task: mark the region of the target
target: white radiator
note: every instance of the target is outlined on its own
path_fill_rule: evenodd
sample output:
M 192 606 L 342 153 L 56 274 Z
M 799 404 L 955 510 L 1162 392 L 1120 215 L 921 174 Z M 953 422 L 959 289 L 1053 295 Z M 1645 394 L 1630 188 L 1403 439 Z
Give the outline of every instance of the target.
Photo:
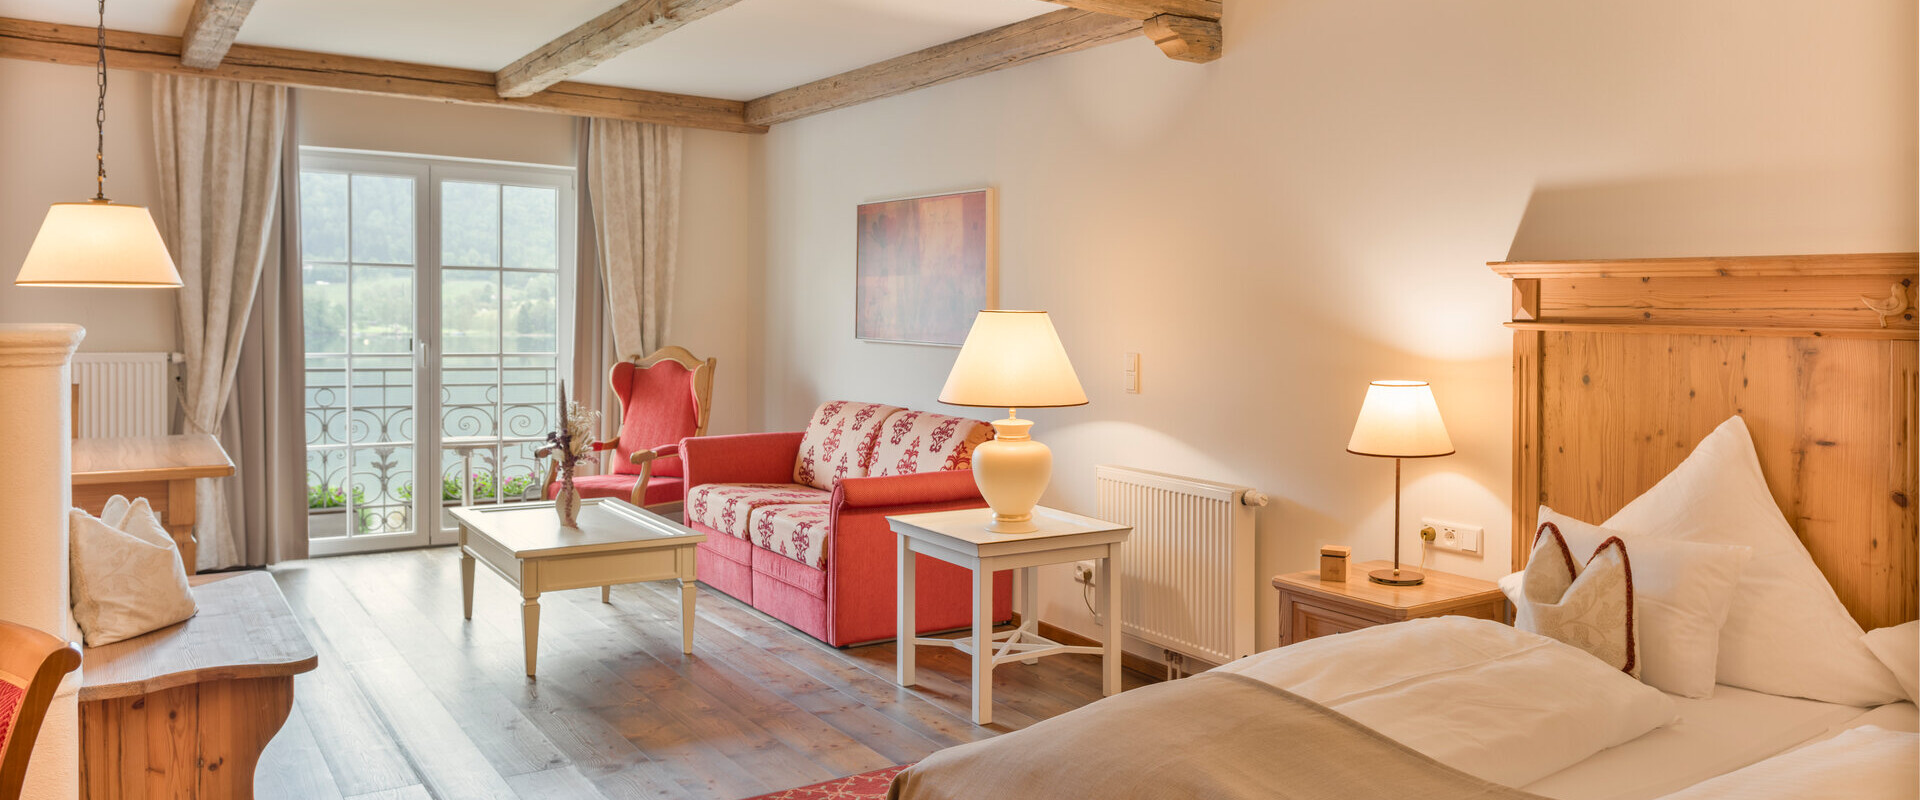
M 1121 605 L 1123 633 L 1162 648 L 1221 665 L 1255 651 L 1255 506 L 1265 506 L 1267 496 L 1248 488 L 1124 467 L 1097 466 L 1099 518 L 1134 527 L 1124 549 L 1120 574 L 1125 586 Z
M 161 352 L 119 353 L 84 352 L 73 355 L 72 378 L 77 394 L 74 436 L 87 438 L 167 435 L 169 431 L 172 390 L 171 369 L 173 354 Z

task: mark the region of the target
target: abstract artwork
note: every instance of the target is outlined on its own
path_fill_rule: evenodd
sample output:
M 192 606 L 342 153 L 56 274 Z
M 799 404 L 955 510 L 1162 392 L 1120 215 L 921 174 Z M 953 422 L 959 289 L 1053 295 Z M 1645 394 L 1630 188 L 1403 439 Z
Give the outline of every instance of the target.
M 995 307 L 994 225 L 995 205 L 992 189 L 970 191 L 863 204 L 858 207 L 855 338 L 866 340 L 956 346 L 963 344 L 977 311 Z

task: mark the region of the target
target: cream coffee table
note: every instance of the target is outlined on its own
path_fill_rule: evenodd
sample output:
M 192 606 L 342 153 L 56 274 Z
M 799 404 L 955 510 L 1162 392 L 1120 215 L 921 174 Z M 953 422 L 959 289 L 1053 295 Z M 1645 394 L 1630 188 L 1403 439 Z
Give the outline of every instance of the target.
M 577 528 L 561 528 L 552 501 L 452 509 L 451 513 L 460 524 L 459 538 L 464 616 L 472 619 L 475 562 L 484 564 L 521 591 L 526 675 L 536 675 L 539 597 L 542 592 L 600 586 L 604 603 L 611 584 L 678 579 L 681 589 L 682 653 L 691 653 L 695 609 L 696 547 L 706 536 L 660 516 L 615 498 L 583 499 Z
M 897 682 L 902 686 L 916 685 L 915 646 L 950 646 L 972 655 L 972 720 L 983 726 L 992 721 L 992 671 L 997 665 L 1014 660 L 1032 664 L 1040 657 L 1061 654 L 1101 654 L 1103 695 L 1110 696 L 1121 691 L 1121 645 L 1118 633 L 1122 588 L 1118 580 L 1121 549 L 1132 527 L 1037 506 L 1032 513 L 1039 531 L 1025 534 L 996 533 L 985 530 L 993 515 L 990 509 L 968 509 L 886 517 L 897 538 Z M 1096 592 L 1109 635 L 1100 647 L 1064 645 L 1037 634 L 1037 566 L 1096 559 L 1097 563 Z M 924 555 L 967 568 L 974 572 L 974 606 L 972 636 L 962 639 L 919 637 L 916 622 L 916 555 Z M 1021 628 L 996 635 L 992 633 L 994 572 L 1015 569 Z

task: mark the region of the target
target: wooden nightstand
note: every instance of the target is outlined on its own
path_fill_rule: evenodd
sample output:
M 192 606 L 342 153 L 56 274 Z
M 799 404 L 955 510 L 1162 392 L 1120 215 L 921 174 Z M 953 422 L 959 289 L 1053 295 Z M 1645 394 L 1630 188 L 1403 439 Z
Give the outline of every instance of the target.
M 1321 636 L 1417 618 L 1452 615 L 1506 621 L 1506 600 L 1495 583 L 1426 569 L 1426 581 L 1421 585 L 1400 587 L 1377 584 L 1367 580 L 1367 571 L 1392 567 L 1388 561 L 1373 561 L 1353 566 L 1347 582 L 1322 582 L 1317 570 L 1278 575 L 1271 581 L 1279 593 L 1280 642 L 1282 646 Z

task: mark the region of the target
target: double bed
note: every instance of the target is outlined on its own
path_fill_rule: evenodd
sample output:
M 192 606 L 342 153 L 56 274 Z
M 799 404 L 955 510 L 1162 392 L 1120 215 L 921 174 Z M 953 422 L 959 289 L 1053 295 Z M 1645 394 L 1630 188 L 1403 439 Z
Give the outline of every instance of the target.
M 1487 621 L 1446 618 L 1387 626 L 1271 650 L 1180 682 L 1195 686 L 1138 689 L 1013 734 L 944 751 L 901 773 L 891 795 L 908 800 L 986 796 L 1219 797 L 1540 797 L 1581 800 L 1740 795 L 1737 779 L 1754 774 L 1766 785 L 1854 778 L 1865 771 L 1837 765 L 1832 753 L 1883 753 L 1855 743 L 1892 731 L 1920 733 L 1920 712 L 1910 700 L 1862 707 L 1720 685 L 1698 699 L 1657 691 L 1570 647 Z M 1865 630 L 1888 628 L 1920 617 L 1916 532 L 1917 329 L 1909 302 L 1920 259 L 1909 253 L 1493 264 L 1512 283 L 1514 352 L 1514 570 L 1525 568 L 1541 505 L 1578 519 L 1604 520 L 1657 484 L 1730 417 L 1742 417 L 1769 496 L 1840 605 Z M 1913 796 L 1920 781 L 1907 765 L 1894 781 L 1853 785 L 1852 796 Z M 1903 743 L 1895 761 L 1915 763 Z

